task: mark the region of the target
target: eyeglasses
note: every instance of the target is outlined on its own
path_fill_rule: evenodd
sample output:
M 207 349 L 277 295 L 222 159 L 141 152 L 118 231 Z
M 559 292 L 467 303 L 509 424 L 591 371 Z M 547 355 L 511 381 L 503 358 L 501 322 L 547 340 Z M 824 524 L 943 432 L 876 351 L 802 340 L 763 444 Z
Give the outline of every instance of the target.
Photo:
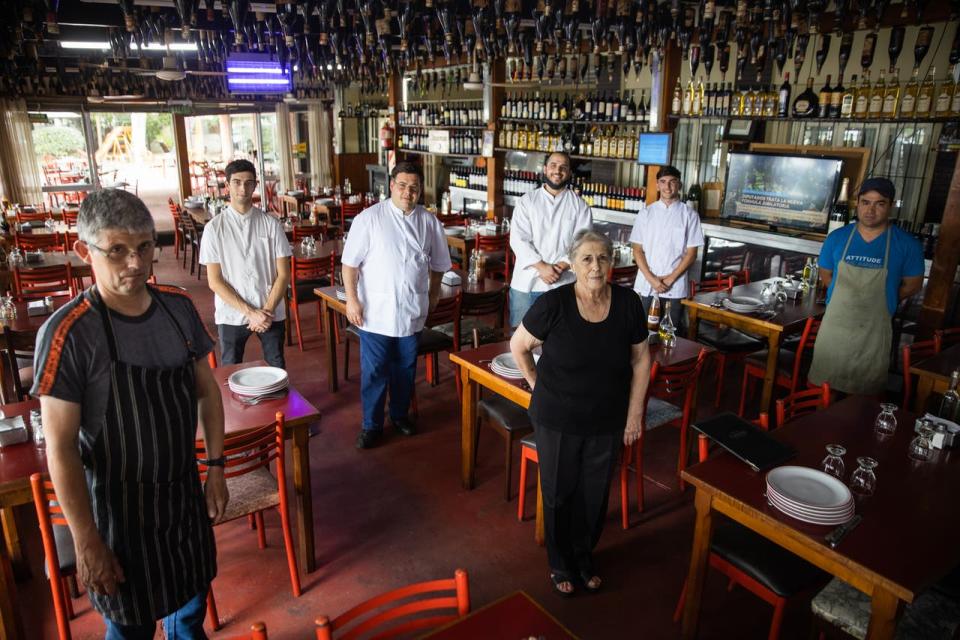
M 95 249 L 107 258 L 111 262 L 119 264 L 125 262 L 131 257 L 135 256 L 142 260 L 151 259 L 156 245 L 156 241 L 147 241 L 132 249 L 124 245 L 114 245 L 108 249 L 104 249 L 94 244 L 87 243 L 88 247 Z

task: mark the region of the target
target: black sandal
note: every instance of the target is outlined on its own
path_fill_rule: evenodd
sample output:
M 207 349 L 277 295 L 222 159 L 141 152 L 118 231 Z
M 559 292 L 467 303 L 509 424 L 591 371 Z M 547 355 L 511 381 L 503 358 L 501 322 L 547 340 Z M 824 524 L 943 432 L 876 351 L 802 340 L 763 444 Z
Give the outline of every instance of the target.
M 582 571 L 580 573 L 580 582 L 585 591 L 589 593 L 596 593 L 602 590 L 603 585 L 602 580 L 600 577 L 592 572 Z M 590 587 L 590 582 L 597 579 L 598 584 Z
M 575 585 L 573 580 L 568 576 L 562 573 L 556 572 L 550 572 L 550 578 L 554 593 L 564 598 L 569 598 L 575 595 Z M 565 583 L 570 584 L 570 591 L 564 591 L 559 586 Z

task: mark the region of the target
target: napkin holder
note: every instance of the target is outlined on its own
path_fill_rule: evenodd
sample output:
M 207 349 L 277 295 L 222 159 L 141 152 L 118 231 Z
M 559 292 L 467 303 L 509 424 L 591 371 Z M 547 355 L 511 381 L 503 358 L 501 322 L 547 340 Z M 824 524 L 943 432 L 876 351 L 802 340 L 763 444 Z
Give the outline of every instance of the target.
M 462 283 L 461 277 L 456 273 L 452 271 L 448 271 L 443 275 L 442 279 L 442 283 L 451 286 L 460 286 Z
M 960 439 L 960 425 L 951 421 L 927 413 L 915 422 L 915 430 L 918 434 L 921 421 L 925 420 L 932 424 L 934 431 L 931 437 L 931 446 L 935 449 L 953 448 Z
M 27 307 L 27 313 L 29 317 L 41 316 L 49 313 L 50 312 L 44 300 L 37 300 L 28 302 Z
M 22 416 L 16 416 L 0 420 L 0 448 L 22 443 L 28 441 L 29 437 L 25 422 Z

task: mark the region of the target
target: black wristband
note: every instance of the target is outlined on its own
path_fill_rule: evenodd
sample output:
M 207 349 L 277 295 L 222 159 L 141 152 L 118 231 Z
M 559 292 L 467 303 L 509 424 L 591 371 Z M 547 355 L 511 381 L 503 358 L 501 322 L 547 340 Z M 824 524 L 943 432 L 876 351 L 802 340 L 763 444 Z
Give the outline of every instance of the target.
M 210 467 L 225 467 L 226 458 L 223 456 L 217 458 L 205 459 L 198 459 L 198 463 Z

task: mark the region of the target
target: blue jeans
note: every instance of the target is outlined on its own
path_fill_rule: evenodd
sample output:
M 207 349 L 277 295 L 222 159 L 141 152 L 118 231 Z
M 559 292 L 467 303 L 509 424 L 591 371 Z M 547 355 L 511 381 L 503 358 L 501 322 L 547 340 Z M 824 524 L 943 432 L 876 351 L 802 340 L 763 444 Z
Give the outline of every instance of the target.
M 361 347 L 360 355 L 361 363 L 361 395 L 363 419 L 361 427 L 365 430 L 379 431 L 383 429 L 385 397 L 389 386 L 389 414 L 393 421 L 407 418 L 415 379 L 419 334 L 402 337 L 392 337 L 361 330 L 359 332 Z
M 248 339 L 254 332 L 250 331 L 246 325 L 235 325 L 217 324 L 221 352 L 221 364 L 237 364 L 243 361 L 245 346 Z M 284 321 L 277 321 L 272 323 L 269 329 L 263 333 L 257 334 L 261 342 L 264 358 L 271 366 L 285 368 L 284 347 L 283 342 L 285 334 Z
M 512 328 L 519 326 L 524 316 L 536 299 L 543 295 L 544 291 L 528 292 L 523 292 L 510 287 L 509 294 L 510 324 Z
M 165 617 L 162 621 L 166 638 L 170 640 L 206 640 L 207 636 L 203 629 L 203 623 L 206 612 L 206 601 L 207 591 L 204 590 L 189 601 L 181 608 Z M 105 640 L 152 640 L 155 633 L 156 623 L 141 625 L 120 625 L 104 617 L 106 625 Z

